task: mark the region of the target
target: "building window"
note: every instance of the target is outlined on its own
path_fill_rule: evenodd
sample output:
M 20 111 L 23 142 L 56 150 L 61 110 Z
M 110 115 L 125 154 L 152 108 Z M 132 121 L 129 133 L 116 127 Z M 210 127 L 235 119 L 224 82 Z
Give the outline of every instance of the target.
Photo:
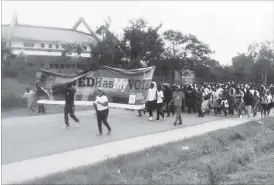
M 81 65 L 79 64 L 77 64 L 77 68 L 80 69 L 81 69 Z
M 52 48 L 52 44 L 49 44 L 49 48 Z
M 28 42 L 24 42 L 24 47 L 34 47 L 34 43 Z
M 75 64 L 71 64 L 71 68 L 75 68 Z
M 83 48 L 86 52 L 87 50 L 87 46 L 83 46 Z
M 59 45 L 57 43 L 56 45 L 56 49 L 59 49 Z
M 66 64 L 66 68 L 68 69 L 69 68 L 69 64 Z
M 59 65 L 57 64 L 55 64 L 55 68 L 58 69 L 59 67 Z
M 64 64 L 61 64 L 61 69 L 64 69 Z
M 52 64 L 50 64 L 50 69 L 54 68 L 54 65 Z
M 41 45 L 41 48 L 44 48 L 45 46 L 45 44 L 43 42 Z
M 40 66 L 43 67 L 44 67 L 44 63 L 41 63 Z

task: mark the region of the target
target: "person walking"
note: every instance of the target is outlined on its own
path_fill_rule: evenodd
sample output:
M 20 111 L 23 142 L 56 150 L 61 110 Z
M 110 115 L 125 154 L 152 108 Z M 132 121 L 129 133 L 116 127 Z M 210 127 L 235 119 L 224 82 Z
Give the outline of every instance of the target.
M 49 93 L 42 87 L 41 83 L 37 83 L 36 86 L 36 94 L 37 100 L 48 99 L 49 99 Z M 38 104 L 38 113 L 46 114 L 45 113 L 45 105 L 43 104 Z
M 253 100 L 253 96 L 250 91 L 251 90 L 247 89 L 245 94 L 244 97 L 245 107 L 248 117 L 249 118 L 250 118 L 252 107 Z
M 244 93 L 240 90 L 241 89 L 237 87 L 236 89 L 235 100 L 236 107 L 239 117 L 242 118 L 242 112 L 244 108 L 243 109 L 244 105 L 244 99 L 243 101 Z
M 108 102 L 108 98 L 107 97 L 103 91 L 98 89 L 97 91 L 98 95 L 93 105 L 95 109 L 97 118 L 99 134 L 97 135 L 100 136 L 103 134 L 102 129 L 102 122 L 107 127 L 108 131 L 108 135 L 110 135 L 111 131 L 111 129 L 110 125 L 109 125 L 107 120 L 109 112 Z
M 172 91 L 168 85 L 169 84 L 165 84 L 163 85 L 164 101 L 164 105 L 166 108 L 167 117 L 171 116 L 170 115 L 170 104 L 172 97 L 173 92 Z
M 253 117 L 256 117 L 259 105 L 260 98 L 257 93 L 257 91 L 254 91 L 253 101 L 252 105 L 253 111 Z
M 65 88 L 64 92 L 65 96 L 65 100 L 64 113 L 65 124 L 64 128 L 68 128 L 70 126 L 68 116 L 69 114 L 70 116 L 77 124 L 76 126 L 79 127 L 79 123 L 80 123 L 79 119 L 75 116 L 74 111 L 75 113 L 74 99 L 76 92 L 76 90 L 73 86 L 72 88 L 72 83 L 69 83 Z
M 185 96 L 183 92 L 181 90 L 180 92 L 180 87 L 178 86 L 175 87 L 175 92 L 173 94 L 172 102 L 173 102 L 175 110 L 176 118 L 174 123 L 173 124 L 175 127 L 177 124 L 180 125 L 182 124 L 181 109 L 182 104 L 182 100 Z
M 149 119 L 147 120 L 152 121 L 153 119 L 153 111 L 155 107 L 156 99 L 156 93 L 157 89 L 155 81 L 154 83 L 153 81 L 150 85 L 150 89 L 148 90 L 147 101 L 147 107 L 149 114 Z
M 35 92 L 30 89 L 31 88 L 26 88 L 26 92 L 24 93 L 23 98 L 24 99 L 27 101 L 27 108 L 29 113 L 34 112 L 36 112 L 34 107 L 36 98 L 35 97 Z
M 156 90 L 157 103 L 157 107 L 156 105 L 157 109 L 157 116 L 156 120 L 160 120 L 159 119 L 160 114 L 164 120 L 165 118 L 165 117 L 162 111 L 162 109 L 163 101 L 164 97 L 161 85 L 158 85 L 157 92 Z

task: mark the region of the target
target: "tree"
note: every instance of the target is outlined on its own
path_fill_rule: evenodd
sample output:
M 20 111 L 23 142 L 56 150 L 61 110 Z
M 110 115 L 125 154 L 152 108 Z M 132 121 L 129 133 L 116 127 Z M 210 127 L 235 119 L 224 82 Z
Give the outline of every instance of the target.
M 256 43 L 254 44 L 249 46 L 247 54 L 248 54 L 248 56 L 252 57 L 255 62 L 254 66 L 253 67 L 253 72 L 256 78 L 259 79 L 260 79 L 261 82 L 266 83 L 270 80 L 269 75 L 273 75 L 274 69 L 274 42 L 266 41 L 267 42 Z
M 248 56 L 244 53 L 238 53 L 238 55 L 232 58 L 232 68 L 234 72 L 234 74 L 237 78 L 238 80 L 246 82 L 250 81 L 253 77 L 253 74 L 251 73 L 254 63 L 254 61 L 252 57 Z
M 155 28 L 149 26 L 147 21 L 143 19 L 139 18 L 139 19 L 129 21 L 129 25 L 124 29 L 124 33 L 122 42 L 123 44 L 123 48 L 125 52 L 125 56 L 128 61 L 130 61 L 126 68 L 135 68 L 139 66 L 142 66 L 140 61 L 143 61 L 149 64 L 151 60 L 156 60 L 161 58 L 162 54 L 164 51 L 164 43 L 158 32 L 159 30 L 162 26 L 162 24 L 159 25 Z

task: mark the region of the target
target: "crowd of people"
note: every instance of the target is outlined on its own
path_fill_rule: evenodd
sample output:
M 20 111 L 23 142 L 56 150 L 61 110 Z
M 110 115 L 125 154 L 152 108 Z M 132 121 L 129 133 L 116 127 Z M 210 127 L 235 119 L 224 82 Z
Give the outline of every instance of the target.
M 244 114 L 250 117 L 255 117 L 259 111 L 262 118 L 268 117 L 272 108 L 274 107 L 274 85 L 248 84 L 237 84 L 230 82 L 223 84 L 218 83 L 190 84 L 181 85 L 181 86 L 174 84 L 173 85 L 165 83 L 157 86 L 155 82 L 151 82 L 145 102 L 145 109 L 141 110 L 138 110 L 140 116 L 148 111 L 149 115 L 148 121 L 153 121 L 153 113 L 155 109 L 157 113 L 156 120 L 164 119 L 172 114 L 175 118 L 174 126 L 183 124 L 182 119 L 182 112 L 193 113 L 197 113 L 199 117 L 203 117 L 213 111 L 216 116 L 223 113 L 224 116 L 237 114 L 241 119 Z M 94 106 L 96 112 L 99 132 L 99 135 L 102 135 L 102 123 L 108 128 L 108 135 L 112 131 L 107 121 L 109 112 L 108 105 L 108 98 L 102 90 L 97 90 L 97 95 Z M 79 120 L 74 113 L 74 98 L 76 91 L 70 82 L 64 89 L 65 103 L 64 110 L 65 128 L 70 127 L 68 116 L 70 116 L 77 124 L 79 127 Z M 28 103 L 28 111 L 35 112 L 34 106 L 37 99 L 47 99 L 49 95 L 42 85 L 37 84 L 36 89 L 36 93 L 28 88 L 22 98 L 26 98 Z M 39 104 L 38 109 L 38 113 L 45 113 L 45 108 L 43 104 Z
M 144 113 L 148 112 L 150 122 L 153 118 L 153 110 L 157 110 L 157 115 L 156 120 L 159 120 L 159 114 L 165 119 L 164 111 L 167 117 L 169 117 L 170 113 L 177 116 L 173 125 L 182 124 L 181 112 L 193 113 L 197 113 L 199 117 L 203 117 L 213 111 L 215 115 L 225 114 L 224 116 L 237 114 L 241 119 L 243 115 L 255 117 L 259 111 L 262 118 L 269 116 L 271 110 L 274 106 L 274 87 L 272 84 L 266 85 L 250 83 L 246 84 L 236 84 L 233 82 L 229 82 L 224 84 L 216 83 L 206 83 L 198 85 L 196 84 L 187 84 L 180 86 L 173 84 L 173 85 L 165 83 L 157 87 L 155 82 L 152 81 L 146 101 L 146 109 L 138 111 L 140 117 Z

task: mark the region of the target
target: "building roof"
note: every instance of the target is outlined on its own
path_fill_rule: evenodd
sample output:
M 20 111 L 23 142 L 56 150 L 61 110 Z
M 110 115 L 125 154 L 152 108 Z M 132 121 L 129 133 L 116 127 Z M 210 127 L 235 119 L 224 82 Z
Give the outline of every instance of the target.
M 77 42 L 84 43 L 89 43 L 95 45 L 96 45 L 98 41 L 96 37 L 86 33 L 75 30 L 62 28 L 45 27 L 17 24 L 16 26 L 16 24 L 12 27 L 9 25 L 2 25 L 2 38 L 9 39 L 9 37 L 11 37 L 10 39 L 22 39 L 38 41 L 45 42 L 49 41 L 50 42 L 73 43 Z

